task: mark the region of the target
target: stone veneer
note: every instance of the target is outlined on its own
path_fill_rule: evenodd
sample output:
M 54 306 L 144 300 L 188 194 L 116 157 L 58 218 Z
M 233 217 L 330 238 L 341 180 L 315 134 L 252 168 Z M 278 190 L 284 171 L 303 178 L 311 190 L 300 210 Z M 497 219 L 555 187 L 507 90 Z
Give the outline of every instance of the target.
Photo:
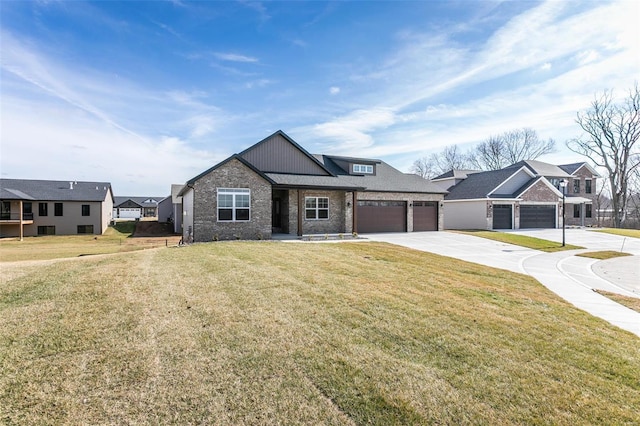
M 271 239 L 272 211 L 271 212 L 272 189 L 271 184 L 237 159 L 231 160 L 200 178 L 193 185 L 195 194 L 194 199 L 194 241 L 203 242 L 217 240 L 246 239 Z M 217 188 L 250 188 L 250 222 L 217 222 Z
M 289 234 L 295 235 L 318 234 L 327 234 L 352 233 L 352 193 L 343 191 L 313 190 L 309 189 L 307 190 L 289 190 L 288 205 L 288 226 Z M 315 220 L 305 219 L 304 202 L 305 197 L 325 197 L 329 198 L 329 218 L 324 220 Z M 302 220 L 302 229 L 300 233 L 298 229 L 298 202 L 300 196 L 303 204 L 300 213 Z
M 597 194 L 596 189 L 596 179 L 586 167 L 581 167 L 575 174 L 573 178 L 569 182 L 566 188 L 566 195 L 583 197 L 592 200 L 592 213 L 590 218 L 584 217 L 584 223 L 582 217 L 574 218 L 573 204 L 567 206 L 566 217 L 567 225 L 572 226 L 592 226 L 596 221 L 596 214 L 595 210 Z M 577 194 L 573 192 L 573 181 L 580 178 L 580 192 Z M 589 194 L 585 192 L 586 188 L 585 180 L 591 179 L 591 193 Z M 586 216 L 586 208 L 581 205 L 581 216 Z M 569 196 L 566 201 L 570 200 Z

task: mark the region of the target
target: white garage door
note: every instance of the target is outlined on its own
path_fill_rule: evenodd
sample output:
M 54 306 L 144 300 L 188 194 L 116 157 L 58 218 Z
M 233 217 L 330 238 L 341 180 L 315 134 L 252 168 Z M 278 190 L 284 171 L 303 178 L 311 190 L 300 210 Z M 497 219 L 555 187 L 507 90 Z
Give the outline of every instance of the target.
M 133 218 L 133 219 L 142 217 L 141 216 L 141 209 L 137 208 L 120 208 L 119 211 L 119 218 Z

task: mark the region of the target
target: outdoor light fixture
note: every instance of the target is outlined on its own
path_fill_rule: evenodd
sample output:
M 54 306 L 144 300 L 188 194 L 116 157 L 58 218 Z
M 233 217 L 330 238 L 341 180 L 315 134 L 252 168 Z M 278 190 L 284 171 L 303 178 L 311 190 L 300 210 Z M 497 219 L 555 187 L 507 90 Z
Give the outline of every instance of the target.
M 565 189 L 568 183 L 567 180 L 563 179 L 559 182 L 559 184 L 562 189 L 562 247 L 566 246 L 565 245 Z

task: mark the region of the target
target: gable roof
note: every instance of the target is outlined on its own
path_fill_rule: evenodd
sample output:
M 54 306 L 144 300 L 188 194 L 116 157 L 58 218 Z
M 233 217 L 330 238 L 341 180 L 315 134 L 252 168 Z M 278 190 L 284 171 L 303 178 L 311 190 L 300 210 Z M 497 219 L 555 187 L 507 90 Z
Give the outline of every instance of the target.
M 486 198 L 502 184 L 515 174 L 519 172 L 522 168 L 511 168 L 475 173 L 471 174 L 465 179 L 458 184 L 449 189 L 449 194 L 444 198 L 448 200 L 473 199 Z M 501 198 L 506 197 L 505 195 L 500 195 Z
M 135 196 L 114 196 L 114 207 L 117 207 L 126 202 L 130 200 L 137 205 L 141 207 L 156 207 L 159 202 L 166 197 Z
M 551 164 L 535 160 L 524 160 L 507 167 L 508 168 L 525 166 L 537 175 L 541 176 L 561 178 L 568 178 L 572 176 L 558 166 Z
M 107 182 L 65 181 L 36 180 L 16 179 L 8 179 L 2 178 L 0 181 L 0 198 L 7 200 L 46 201 L 97 201 L 102 202 L 109 196 L 113 199 L 111 184 Z
M 587 163 L 585 162 L 579 162 L 581 163 L 576 163 L 557 166 L 559 167 L 566 172 L 571 175 L 573 175 L 580 169 L 584 167 L 586 167 L 594 177 L 601 177 L 596 171 L 596 170 Z
M 361 158 L 320 155 L 311 155 L 280 130 L 238 154 L 237 153 L 188 181 L 178 195 L 183 195 L 189 186 L 202 177 L 235 158 L 273 185 L 285 188 L 303 188 L 336 189 L 354 191 L 412 192 L 417 193 L 436 193 L 445 194 L 447 191 L 416 175 L 403 173 L 380 160 Z M 357 162 L 376 165 L 376 173 L 372 175 L 351 175 L 335 161 Z M 277 161 L 278 152 L 293 159 L 290 163 Z M 297 172 L 293 169 L 287 168 L 287 163 L 301 167 Z M 265 156 L 270 158 L 263 162 Z
M 313 175 L 330 176 L 333 174 L 320 162 L 281 130 L 279 130 L 271 135 L 241 152 L 238 155 L 252 164 L 259 170 L 263 172 L 282 173 L 288 173 L 306 175 Z
M 482 172 L 479 170 L 467 170 L 457 169 L 453 169 L 434 177 L 436 178 L 430 179 L 433 181 L 452 178 L 460 179 L 464 179 L 468 177 L 468 175 Z

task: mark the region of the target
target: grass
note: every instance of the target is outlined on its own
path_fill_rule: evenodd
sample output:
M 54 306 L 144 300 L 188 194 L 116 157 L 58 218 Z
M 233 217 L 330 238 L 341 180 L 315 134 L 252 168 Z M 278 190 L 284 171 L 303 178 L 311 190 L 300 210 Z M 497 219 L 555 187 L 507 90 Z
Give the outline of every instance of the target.
M 609 233 L 611 234 L 623 236 L 636 238 L 640 238 L 640 230 L 638 229 L 632 229 L 610 228 L 601 228 L 603 229 L 598 229 L 594 231 L 596 232 Z
M 604 251 L 600 251 L 581 253 L 575 255 L 577 256 L 596 259 L 603 260 L 619 257 L 629 256 L 632 254 L 623 252 L 608 250 Z
M 206 243 L 164 250 L 147 250 L 106 257 L 86 257 L 41 265 L 4 264 L 0 284 L 0 424 L 346 424 L 412 425 L 419 424 L 640 424 L 640 345 L 637 337 L 574 308 L 551 293 L 530 277 L 381 243 L 312 244 L 265 242 Z
M 177 236 L 157 237 L 148 237 L 140 238 L 131 236 L 136 227 L 135 222 L 119 222 L 113 227 L 109 227 L 103 235 L 42 236 L 34 237 L 25 237 L 23 241 L 16 239 L 0 239 L 0 263 L 27 260 L 41 260 L 65 258 L 101 254 L 127 252 L 156 247 L 162 247 L 168 245 L 176 245 L 181 237 Z
M 624 306 L 625 306 L 637 312 L 640 312 L 640 298 L 631 297 L 618 294 L 601 290 L 596 290 L 596 292 L 605 296 Z
M 494 231 L 474 230 L 466 230 L 464 231 L 452 231 L 502 242 L 519 246 L 547 252 L 554 252 L 566 250 L 582 249 L 583 247 L 567 244 L 563 247 L 560 243 L 528 236 Z

